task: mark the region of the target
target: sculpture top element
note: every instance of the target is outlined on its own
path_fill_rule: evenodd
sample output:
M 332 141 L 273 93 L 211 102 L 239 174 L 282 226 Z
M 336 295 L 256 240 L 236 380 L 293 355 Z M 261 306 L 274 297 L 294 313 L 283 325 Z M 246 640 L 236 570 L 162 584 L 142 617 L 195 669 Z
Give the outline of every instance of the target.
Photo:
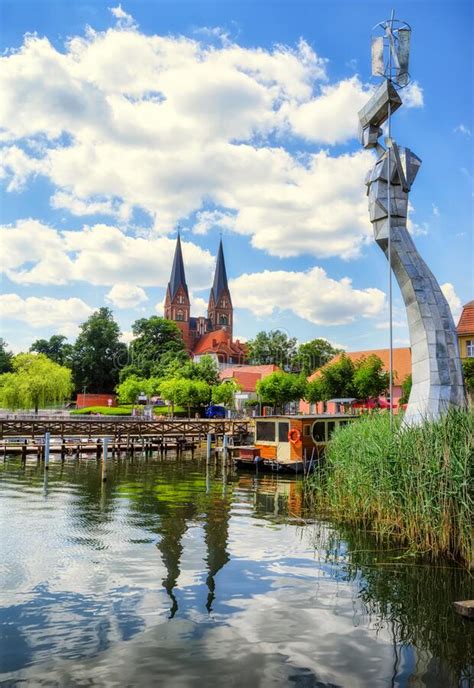
M 406 307 L 412 355 L 412 388 L 404 420 L 404 424 L 416 424 L 428 419 L 436 418 L 450 407 L 464 407 L 466 402 L 456 331 L 450 309 L 436 279 L 420 255 L 407 229 L 408 195 L 421 165 L 421 160 L 408 148 L 398 147 L 391 135 L 391 115 L 403 104 L 397 89 L 409 83 L 408 66 L 411 27 L 395 19 L 392 13 L 391 19 L 376 26 L 377 31 L 383 30 L 383 35 L 374 37 L 372 43 L 372 74 L 385 78 L 365 106 L 359 112 L 361 146 L 367 149 L 375 149 L 379 157 L 366 178 L 370 218 L 373 225 L 375 239 L 389 260 L 390 274 L 393 268 Z M 388 121 L 388 135 L 385 139 L 386 148 L 378 141 L 383 134 L 382 126 Z M 391 335 L 391 283 L 390 279 L 390 331 Z M 390 366 L 390 386 L 392 390 L 392 366 Z M 392 353 L 392 335 L 389 348 Z

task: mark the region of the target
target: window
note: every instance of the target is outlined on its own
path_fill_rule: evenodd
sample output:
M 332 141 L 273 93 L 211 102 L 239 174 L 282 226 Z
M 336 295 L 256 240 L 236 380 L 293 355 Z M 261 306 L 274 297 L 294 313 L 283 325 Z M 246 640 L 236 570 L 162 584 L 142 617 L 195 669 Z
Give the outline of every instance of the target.
M 222 308 L 226 308 L 227 307 L 227 303 L 225 297 L 222 301 Z
M 266 421 L 257 421 L 256 426 L 256 437 L 257 441 L 264 441 L 275 442 L 275 423 Z
M 336 426 L 336 422 L 334 421 L 330 421 L 327 423 L 328 429 L 328 440 L 330 439 L 334 431 Z
M 228 319 L 226 315 L 221 315 L 220 318 L 220 324 L 225 325 L 229 324 L 228 323 Z
M 322 420 L 314 423 L 312 432 L 313 436 L 313 440 L 316 442 L 326 442 L 325 431 L 325 424 Z
M 179 305 L 184 303 L 184 299 L 182 295 L 179 295 L 177 300 Z
M 184 319 L 183 311 L 181 309 L 177 311 L 176 320 L 179 321 L 183 321 Z
M 474 356 L 474 340 L 466 340 L 466 349 L 467 357 L 473 358 Z
M 278 425 L 278 441 L 281 442 L 288 442 L 289 424 L 288 422 L 279 422 Z

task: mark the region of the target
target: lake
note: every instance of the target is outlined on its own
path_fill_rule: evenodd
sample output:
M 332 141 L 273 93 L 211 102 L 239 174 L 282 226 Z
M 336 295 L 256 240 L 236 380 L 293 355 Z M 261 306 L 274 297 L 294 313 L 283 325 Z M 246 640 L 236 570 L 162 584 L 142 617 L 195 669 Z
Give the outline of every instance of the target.
M 50 464 L 49 473 L 40 465 L 11 458 L 0 465 L 0 685 L 75 686 L 256 686 L 293 686 L 326 688 L 419 687 L 469 686 L 474 654 L 474 624 L 453 613 L 452 601 L 474 597 L 469 573 L 442 561 L 436 567 L 418 558 L 405 557 L 393 546 L 377 544 L 369 535 L 315 518 L 299 478 L 227 471 L 199 460 L 137 458 L 110 462 L 107 481 L 103 484 L 96 460 Z

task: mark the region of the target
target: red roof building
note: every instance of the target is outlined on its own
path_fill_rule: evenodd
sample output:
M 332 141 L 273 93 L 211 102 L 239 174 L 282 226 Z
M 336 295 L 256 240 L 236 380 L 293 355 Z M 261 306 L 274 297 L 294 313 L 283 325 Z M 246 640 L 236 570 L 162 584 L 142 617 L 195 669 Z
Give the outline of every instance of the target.
M 457 327 L 457 331 L 460 353 L 461 358 L 474 358 L 474 299 L 464 306 Z

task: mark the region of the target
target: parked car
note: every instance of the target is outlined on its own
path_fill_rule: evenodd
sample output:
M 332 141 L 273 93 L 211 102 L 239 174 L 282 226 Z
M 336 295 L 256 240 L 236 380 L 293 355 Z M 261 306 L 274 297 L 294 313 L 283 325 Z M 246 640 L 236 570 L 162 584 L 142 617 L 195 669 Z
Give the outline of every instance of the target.
M 206 408 L 205 413 L 206 418 L 210 418 L 210 419 L 214 418 L 223 419 L 226 417 L 226 409 L 222 406 L 216 405 L 212 405 Z

